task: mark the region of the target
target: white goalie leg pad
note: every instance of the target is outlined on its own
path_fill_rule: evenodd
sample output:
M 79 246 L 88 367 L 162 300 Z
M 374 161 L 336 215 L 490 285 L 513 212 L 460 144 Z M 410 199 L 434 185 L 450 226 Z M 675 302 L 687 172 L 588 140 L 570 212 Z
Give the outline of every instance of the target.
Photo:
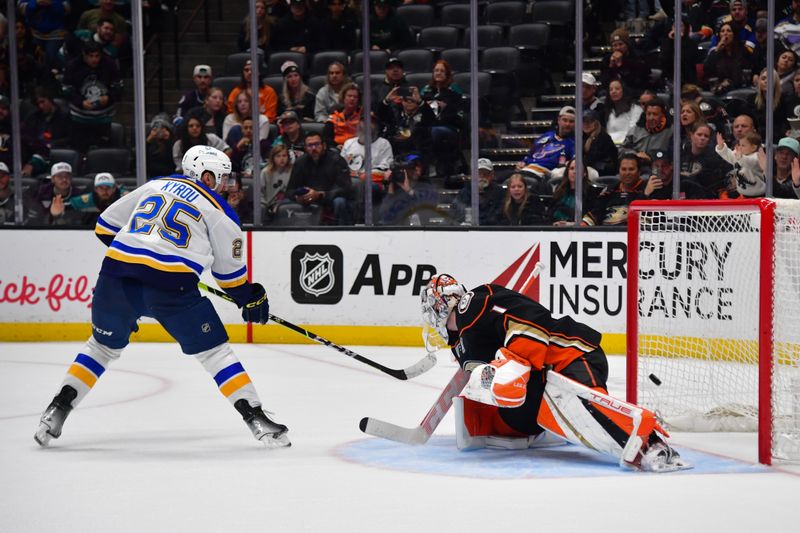
M 466 426 L 464 410 L 464 398 L 460 396 L 453 398 L 456 440 L 457 449 L 461 451 L 467 451 L 486 448 L 486 436 L 472 436 Z
M 548 371 L 543 403 L 540 409 L 538 421 L 542 427 L 574 443 L 619 459 L 621 465 L 632 463 L 641 450 L 643 441 L 639 432 L 645 410 L 635 405 L 622 401 L 580 384 L 552 371 Z M 617 425 L 630 427 L 628 443 L 623 448 L 592 415 L 582 403 L 582 399 L 596 405 L 612 418 Z

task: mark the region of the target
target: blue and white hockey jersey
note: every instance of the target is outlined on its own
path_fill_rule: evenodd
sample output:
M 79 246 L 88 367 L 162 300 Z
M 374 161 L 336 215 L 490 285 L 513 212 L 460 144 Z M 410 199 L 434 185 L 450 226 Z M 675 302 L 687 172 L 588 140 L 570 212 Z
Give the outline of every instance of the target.
M 252 290 L 247 278 L 247 267 L 243 259 L 242 234 L 237 215 L 221 197 L 203 184 L 181 175 L 174 175 L 150 181 L 114 203 L 101 214 L 95 229 L 96 235 L 109 246 L 101 270 L 102 274 L 114 277 L 136 278 L 149 285 L 173 290 L 196 287 L 200 274 L 209 267 L 217 283 L 241 306 L 249 301 Z

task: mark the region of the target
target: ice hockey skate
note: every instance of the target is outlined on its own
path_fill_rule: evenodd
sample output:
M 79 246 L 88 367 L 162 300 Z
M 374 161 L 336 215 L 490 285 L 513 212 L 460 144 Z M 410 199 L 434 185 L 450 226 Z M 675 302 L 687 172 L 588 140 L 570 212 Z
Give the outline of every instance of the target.
M 657 435 L 653 433 L 649 439 L 649 443 L 643 446 L 633 461 L 623 461 L 624 464 L 634 469 L 646 472 L 661 473 L 690 469 L 694 467 L 679 456 L 679 453 L 672 448 Z
M 660 473 L 691 469 L 693 466 L 680 457 L 679 453 L 664 442 L 658 442 L 651 445 L 642 455 L 639 467 L 640 471 Z
M 40 424 L 34 436 L 34 440 L 42 447 L 46 447 L 51 439 L 56 439 L 60 437 L 63 425 L 72 408 L 72 402 L 77 396 L 77 391 L 69 385 L 65 385 L 57 396 L 53 400 L 41 416 L 40 420 Z
M 268 448 L 290 447 L 291 443 L 288 437 L 288 426 L 274 422 L 260 406 L 253 407 L 244 399 L 240 399 L 233 405 L 241 415 L 256 439 L 263 443 Z

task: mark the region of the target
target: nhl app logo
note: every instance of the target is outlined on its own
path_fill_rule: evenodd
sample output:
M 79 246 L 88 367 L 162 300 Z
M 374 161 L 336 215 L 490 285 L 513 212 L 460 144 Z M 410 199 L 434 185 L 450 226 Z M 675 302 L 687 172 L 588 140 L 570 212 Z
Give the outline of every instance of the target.
M 343 255 L 341 249 L 336 246 L 328 245 L 299 245 L 293 249 L 291 256 L 291 292 L 293 300 L 299 303 L 324 304 L 336 304 L 341 300 L 343 293 Z

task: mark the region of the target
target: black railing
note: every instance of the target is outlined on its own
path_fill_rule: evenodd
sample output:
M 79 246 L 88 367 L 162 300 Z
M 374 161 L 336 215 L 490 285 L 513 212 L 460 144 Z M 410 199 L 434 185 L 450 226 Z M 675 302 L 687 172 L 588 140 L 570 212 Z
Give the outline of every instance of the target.
M 202 9 L 204 13 L 204 37 L 206 42 L 210 42 L 210 25 L 209 2 L 205 0 L 201 1 L 192 11 L 181 28 L 178 21 L 178 13 L 183 1 L 179 0 L 170 8 L 172 33 L 174 77 L 176 90 L 181 88 L 180 66 L 181 62 L 180 43 L 188 32 L 191 25 L 195 20 Z M 155 52 L 155 64 L 152 71 L 145 79 L 145 87 L 150 86 L 157 78 L 159 110 L 164 111 L 164 71 L 163 34 L 159 32 L 151 37 L 145 46 L 144 51 L 145 57 L 152 57 Z M 222 20 L 222 2 L 218 1 L 218 19 Z

